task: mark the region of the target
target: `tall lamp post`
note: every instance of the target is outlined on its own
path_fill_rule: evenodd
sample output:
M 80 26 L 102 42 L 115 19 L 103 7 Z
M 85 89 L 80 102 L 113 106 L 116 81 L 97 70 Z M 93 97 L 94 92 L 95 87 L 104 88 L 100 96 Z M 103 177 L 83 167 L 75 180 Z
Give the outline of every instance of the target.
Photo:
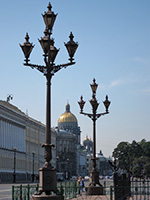
M 34 182 L 34 162 L 35 152 L 33 150 L 32 155 L 33 162 L 32 165 L 33 163 L 32 170 L 32 182 Z
M 96 85 L 95 79 L 93 79 L 93 83 L 90 85 L 92 90 L 92 98 L 90 101 L 90 103 L 92 107 L 92 114 L 83 112 L 83 108 L 85 103 L 82 96 L 81 97 L 80 101 L 78 103 L 80 107 L 81 110 L 80 113 L 81 114 L 88 116 L 93 122 L 93 149 L 92 166 L 92 170 L 90 174 L 90 183 L 88 188 L 87 189 L 87 194 L 91 195 L 98 194 L 103 194 L 103 188 L 99 181 L 99 173 L 96 168 L 96 120 L 103 115 L 110 113 L 108 111 L 108 110 L 110 103 L 109 99 L 108 101 L 108 97 L 107 95 L 105 101 L 103 101 L 104 105 L 106 109 L 106 112 L 102 113 L 97 113 L 97 109 L 99 105 L 96 98 L 96 92 L 98 85 L 97 83 Z M 98 184 L 98 188 L 97 186 Z
M 78 43 L 73 41 L 74 36 L 73 35 L 71 31 L 70 35 L 69 38 L 70 38 L 69 42 L 65 43 L 65 45 L 69 54 L 69 62 L 65 64 L 55 65 L 54 61 L 59 50 L 54 45 L 54 40 L 51 36 L 53 27 L 57 14 L 56 14 L 51 10 L 52 8 L 51 4 L 49 3 L 47 9 L 48 7 L 48 11 L 43 14 L 43 18 L 46 26 L 44 33 L 44 37 L 42 37 L 39 41 L 44 53 L 44 55 L 43 53 L 45 65 L 41 65 L 33 64 L 29 63 L 29 57 L 32 50 L 34 46 L 33 44 L 29 42 L 29 37 L 27 32 L 25 39 L 26 41 L 21 45 L 20 45 L 25 56 L 25 61 L 24 65 L 36 69 L 45 75 L 47 82 L 47 88 L 46 109 L 46 129 L 45 138 L 45 142 L 46 143 L 41 146 L 45 148 L 44 155 L 45 163 L 43 167 L 39 170 L 39 176 L 40 182 L 39 186 L 40 190 L 38 195 L 41 195 L 44 191 L 45 195 L 45 196 L 49 196 L 53 190 L 54 194 L 58 194 L 58 191 L 56 185 L 56 169 L 53 168 L 51 164 L 52 154 L 52 147 L 55 147 L 54 146 L 51 142 L 51 80 L 55 73 L 62 69 L 62 68 L 66 68 L 68 66 L 75 64 L 75 62 L 73 62 L 74 58 L 73 58 L 76 50 L 78 46 Z M 57 197 L 54 198 L 57 199 Z
M 67 160 L 67 166 L 66 179 L 69 179 L 70 175 L 70 161 L 68 157 Z
M 13 148 L 14 154 L 14 166 L 13 179 L 13 183 L 16 183 L 16 149 L 17 151 L 16 147 Z

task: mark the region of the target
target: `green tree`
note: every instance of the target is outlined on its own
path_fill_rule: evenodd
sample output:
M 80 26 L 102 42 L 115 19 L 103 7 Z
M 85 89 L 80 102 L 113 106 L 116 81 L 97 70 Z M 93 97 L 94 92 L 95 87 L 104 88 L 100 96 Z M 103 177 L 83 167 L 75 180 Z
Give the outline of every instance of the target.
M 130 159 L 130 144 L 127 142 L 121 142 L 121 144 L 120 142 L 114 150 L 113 153 L 113 157 L 117 160 L 119 164 L 118 167 L 124 169 L 130 169 L 131 162 Z
M 146 142 L 146 140 L 144 139 L 138 144 L 140 144 L 143 150 L 143 155 L 149 157 L 150 159 L 150 142 Z
M 144 169 L 144 174 L 148 177 L 150 177 L 150 160 L 145 164 Z
M 120 142 L 114 150 L 113 153 L 113 157 L 119 162 L 118 167 L 122 169 L 126 169 L 132 171 L 132 173 L 136 176 L 141 176 L 144 174 L 148 176 L 150 176 L 150 142 L 148 142 L 144 139 L 140 141 L 142 142 L 136 142 L 134 139 L 131 144 L 127 142 Z
M 148 168 L 150 165 L 149 166 L 150 162 L 150 158 L 149 158 L 145 156 L 140 156 L 142 157 L 137 158 L 133 161 L 133 165 L 132 172 L 134 176 L 139 177 L 144 177 L 142 176 L 147 175 L 148 177 L 150 170 Z
M 133 140 L 130 146 L 130 156 L 132 160 L 132 161 L 136 158 L 138 158 L 142 156 L 143 154 L 143 150 L 141 145 L 134 140 Z

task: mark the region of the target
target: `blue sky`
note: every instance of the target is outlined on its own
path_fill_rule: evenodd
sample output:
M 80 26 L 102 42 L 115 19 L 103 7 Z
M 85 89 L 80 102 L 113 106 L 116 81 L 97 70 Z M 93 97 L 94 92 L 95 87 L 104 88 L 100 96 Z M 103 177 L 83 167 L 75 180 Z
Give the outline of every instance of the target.
M 54 25 L 53 34 L 55 41 L 55 46 L 60 49 L 56 59 L 56 64 L 66 63 L 68 59 L 68 55 L 63 43 L 67 41 L 71 30 L 75 36 L 74 40 L 78 41 L 79 45 L 75 57 L 76 64 L 60 71 L 56 73 L 52 80 L 52 126 L 56 126 L 59 117 L 65 110 L 65 106 L 68 100 L 71 107 L 71 112 L 77 117 L 79 126 L 81 127 L 81 140 L 83 140 L 87 135 L 92 138 L 92 121 L 88 118 L 79 114 L 79 107 L 77 102 L 82 94 L 86 102 L 84 112 L 91 112 L 91 104 L 87 101 L 91 99 L 91 90 L 90 85 L 94 77 L 99 85 L 97 91 L 97 98 L 100 104 L 97 112 L 104 112 L 104 107 L 102 102 L 107 94 L 111 101 L 110 114 L 102 117 L 97 121 L 97 152 L 101 149 L 106 157 L 110 155 L 119 142 L 124 141 L 130 142 L 133 140 L 139 141 L 144 138 L 150 141 L 150 36 L 150 0 L 96 0 L 92 1 L 78 0 L 52 0 L 53 11 L 58 14 L 57 18 Z M 15 0 L 13 1 L 0 1 L 1 34 L 0 41 L 1 41 L 0 50 L 1 59 L 0 76 L 0 100 L 6 100 L 8 94 L 14 94 L 14 99 L 10 102 L 26 113 L 27 109 L 30 116 L 44 123 L 45 123 L 46 79 L 39 71 L 23 66 L 24 57 L 19 45 L 23 43 L 26 32 L 29 32 L 30 40 L 35 46 L 30 58 L 32 64 L 43 64 L 42 50 L 38 40 L 42 37 L 45 26 L 41 15 L 47 10 L 48 0 L 39 0 L 25 1 Z

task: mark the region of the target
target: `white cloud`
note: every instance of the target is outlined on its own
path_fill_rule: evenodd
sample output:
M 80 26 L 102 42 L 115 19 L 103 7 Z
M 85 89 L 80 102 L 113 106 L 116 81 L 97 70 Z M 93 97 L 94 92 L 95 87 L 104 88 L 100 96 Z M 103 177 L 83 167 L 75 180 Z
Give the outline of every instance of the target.
M 116 79 L 118 80 L 113 80 L 110 84 L 106 85 L 107 84 L 102 84 L 101 83 L 100 88 L 104 90 L 115 87 L 119 86 L 123 84 L 125 84 L 129 82 L 130 82 L 132 81 L 128 81 L 123 79 Z
M 114 87 L 121 85 L 122 82 L 124 82 L 120 79 L 116 80 L 115 80 L 111 82 L 109 87 L 111 88 Z
M 139 82 L 139 80 L 140 82 L 139 77 L 135 77 L 132 76 L 125 78 L 119 78 L 110 82 L 110 84 L 105 85 L 107 84 L 102 84 L 101 83 L 100 88 L 104 90 L 111 88 L 118 87 L 119 86 L 126 85 Z
M 149 61 L 141 57 L 135 57 L 134 56 L 133 61 L 139 62 L 144 64 L 148 64 L 149 62 Z
M 144 93 L 148 95 L 150 95 L 150 88 L 148 88 L 144 90 Z
M 130 76 L 130 77 L 123 78 L 119 78 L 115 80 L 110 83 L 109 88 L 116 87 L 122 85 L 126 85 L 134 83 L 139 82 L 139 78 L 137 77 Z

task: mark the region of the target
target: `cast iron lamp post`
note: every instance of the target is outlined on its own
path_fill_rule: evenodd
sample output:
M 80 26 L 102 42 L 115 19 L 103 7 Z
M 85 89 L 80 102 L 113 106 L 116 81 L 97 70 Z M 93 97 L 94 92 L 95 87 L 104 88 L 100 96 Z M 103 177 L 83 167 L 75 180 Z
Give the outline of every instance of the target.
M 96 98 L 96 92 L 98 85 L 97 83 L 96 85 L 95 79 L 93 79 L 93 83 L 90 85 L 92 90 L 92 100 L 91 98 L 90 103 L 92 107 L 92 114 L 83 112 L 83 108 L 85 103 L 82 96 L 81 97 L 80 101 L 78 103 L 81 109 L 80 114 L 83 114 L 89 117 L 93 122 L 93 151 L 92 166 L 92 170 L 90 174 L 90 183 L 87 192 L 87 194 L 103 194 L 103 190 L 102 186 L 99 181 L 99 173 L 96 169 L 96 120 L 103 115 L 110 113 L 108 111 L 108 110 L 110 103 L 109 99 L 108 101 L 108 97 L 106 94 L 106 98 L 104 102 L 103 100 L 104 105 L 106 109 L 106 112 L 102 113 L 97 113 L 97 109 L 99 105 Z M 100 187 L 96 187 L 97 183 L 99 186 Z
M 66 179 L 69 179 L 70 173 L 69 174 L 70 168 L 70 164 L 69 166 L 70 162 L 69 158 L 67 158 L 67 166 Z
M 13 179 L 13 183 L 16 183 L 16 149 L 17 151 L 16 147 L 13 148 L 14 154 L 14 166 Z
M 35 152 L 33 150 L 32 155 L 33 162 L 32 165 L 33 165 L 32 168 L 32 182 L 34 182 L 34 162 Z
M 26 41 L 21 45 L 20 45 L 25 56 L 25 61 L 24 65 L 29 66 L 36 69 L 45 75 L 47 82 L 47 90 L 46 111 L 46 127 L 45 140 L 45 144 L 42 145 L 45 149 L 44 155 L 45 161 L 43 168 L 39 169 L 40 174 L 39 172 L 40 183 L 39 188 L 40 188 L 39 195 L 41 195 L 44 191 L 46 195 L 50 195 L 52 191 L 58 195 L 58 191 L 56 185 L 56 169 L 53 168 L 50 161 L 51 161 L 52 157 L 52 147 L 55 147 L 54 146 L 51 142 L 51 80 L 54 74 L 63 68 L 66 68 L 67 66 L 75 64 L 73 57 L 78 46 L 78 43 L 73 41 L 74 36 L 73 35 L 71 31 L 70 35 L 69 38 L 70 38 L 69 42 L 65 43 L 65 45 L 69 54 L 69 62 L 65 64 L 55 65 L 54 61 L 59 50 L 54 45 L 54 40 L 51 36 L 53 27 L 57 14 L 53 14 L 55 13 L 51 10 L 52 6 L 49 2 L 47 9 L 48 7 L 48 11 L 43 14 L 43 18 L 46 26 L 44 33 L 44 37 L 42 37 L 39 41 L 43 50 L 44 54 L 43 53 L 45 65 L 41 65 L 31 64 L 29 62 L 29 57 L 32 50 L 34 46 L 33 44 L 29 42 L 29 37 L 27 32 L 25 39 Z

